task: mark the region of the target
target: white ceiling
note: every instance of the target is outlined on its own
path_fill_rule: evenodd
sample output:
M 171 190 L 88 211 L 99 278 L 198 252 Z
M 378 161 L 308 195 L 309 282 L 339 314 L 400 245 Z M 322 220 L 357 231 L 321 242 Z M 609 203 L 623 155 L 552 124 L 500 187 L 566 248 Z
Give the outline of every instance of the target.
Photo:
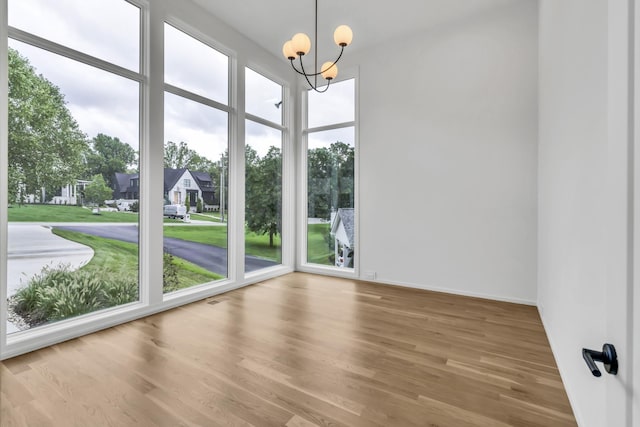
M 496 6 L 519 1 L 535 1 L 533 0 L 396 0 L 390 1 L 318 0 L 318 38 L 320 61 L 332 59 L 340 51 L 333 41 L 333 31 L 339 24 L 348 24 L 354 32 L 353 44 L 346 49 L 353 51 L 405 36 Z M 306 32 L 313 39 L 315 1 L 309 0 L 193 0 L 198 4 L 267 50 L 278 56 L 282 56 L 282 45 L 297 32 Z

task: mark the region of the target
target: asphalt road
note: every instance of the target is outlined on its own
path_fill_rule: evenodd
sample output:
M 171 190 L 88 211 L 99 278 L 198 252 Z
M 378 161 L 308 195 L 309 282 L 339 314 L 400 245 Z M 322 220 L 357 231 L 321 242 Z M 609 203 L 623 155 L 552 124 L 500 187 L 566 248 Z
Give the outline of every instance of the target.
M 175 238 L 164 237 L 164 244 L 165 251 L 175 256 L 186 260 L 206 269 L 206 270 L 227 276 L 227 249 L 205 244 L 187 241 Z M 108 226 L 92 225 L 79 225 L 77 226 L 56 226 L 53 228 L 79 232 L 105 238 L 113 239 L 133 243 L 138 243 L 138 227 L 134 225 L 112 225 Z M 276 265 L 274 261 L 247 255 L 245 255 L 245 271 L 249 272 Z

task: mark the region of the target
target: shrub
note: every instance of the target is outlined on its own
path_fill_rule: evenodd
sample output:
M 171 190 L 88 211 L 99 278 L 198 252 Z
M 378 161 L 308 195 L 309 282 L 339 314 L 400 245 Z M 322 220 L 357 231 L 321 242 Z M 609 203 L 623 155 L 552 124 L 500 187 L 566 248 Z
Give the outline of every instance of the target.
M 132 203 L 129 208 L 131 212 L 132 212 L 136 213 L 139 212 L 139 203 L 140 202 L 136 201 Z
M 173 255 L 165 251 L 163 255 L 163 290 L 166 292 L 170 292 L 179 289 L 179 284 L 178 267 L 174 261 Z
M 198 213 L 202 213 L 203 211 L 203 202 L 201 198 L 198 198 L 196 206 L 196 212 Z
M 13 310 L 25 320 L 31 327 L 54 320 L 59 320 L 80 315 L 137 300 L 138 296 L 138 288 L 137 277 L 131 277 L 123 273 L 105 272 L 98 274 L 83 270 L 70 270 L 69 266 L 62 265 L 54 268 L 47 266 L 37 275 L 30 280 L 25 287 L 18 290 L 13 299 Z

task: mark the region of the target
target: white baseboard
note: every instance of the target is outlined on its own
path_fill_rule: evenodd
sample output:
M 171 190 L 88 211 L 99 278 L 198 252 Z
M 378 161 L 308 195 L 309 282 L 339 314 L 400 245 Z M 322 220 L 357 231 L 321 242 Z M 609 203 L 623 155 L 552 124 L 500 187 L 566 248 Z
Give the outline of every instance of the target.
M 501 296 L 489 294 L 472 292 L 457 289 L 440 287 L 399 281 L 392 281 L 384 279 L 369 280 L 360 278 L 359 280 L 387 285 L 397 286 L 424 290 L 472 297 L 492 300 L 513 303 L 533 306 L 537 306 L 537 302 L 532 300 Z

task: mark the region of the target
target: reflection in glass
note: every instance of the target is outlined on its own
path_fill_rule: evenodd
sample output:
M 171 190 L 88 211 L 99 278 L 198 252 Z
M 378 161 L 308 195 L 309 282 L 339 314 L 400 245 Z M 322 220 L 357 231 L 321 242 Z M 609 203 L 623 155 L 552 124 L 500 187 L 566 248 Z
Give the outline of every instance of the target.
M 225 278 L 228 270 L 227 247 L 228 136 L 228 117 L 227 113 L 176 95 L 165 93 L 164 196 L 163 214 L 165 219 L 164 234 L 164 293 L 171 292 Z
M 246 139 L 245 152 L 245 219 L 246 223 L 245 238 L 245 271 L 250 272 L 280 264 L 282 260 L 281 236 L 282 228 L 282 132 L 278 130 L 247 120 L 245 128 Z
M 353 126 L 329 131 L 310 133 L 308 137 L 307 168 L 308 174 L 307 189 L 308 193 L 307 262 L 352 269 L 355 249 L 354 228 L 354 165 L 355 151 Z
M 125 0 L 103 0 L 97 1 L 75 0 L 56 1 L 46 0 L 8 0 L 8 25 L 98 58 L 135 71 L 139 71 L 140 41 L 140 9 Z
M 229 62 L 228 57 L 209 46 L 170 25 L 165 23 L 164 27 L 165 31 L 165 82 L 172 85 L 224 104 L 228 104 L 228 94 L 229 90 L 228 75 Z

